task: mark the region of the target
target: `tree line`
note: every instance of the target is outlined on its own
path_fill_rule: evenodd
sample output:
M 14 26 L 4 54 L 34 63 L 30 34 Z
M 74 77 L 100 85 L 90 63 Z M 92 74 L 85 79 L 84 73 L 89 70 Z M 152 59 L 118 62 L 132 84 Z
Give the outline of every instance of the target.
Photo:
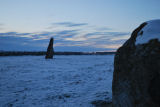
M 38 56 L 42 55 L 46 55 L 46 51 L 31 52 L 25 51 L 1 51 L 0 54 L 0 56 L 16 56 L 31 55 Z M 54 55 L 104 55 L 115 54 L 115 52 L 54 52 Z

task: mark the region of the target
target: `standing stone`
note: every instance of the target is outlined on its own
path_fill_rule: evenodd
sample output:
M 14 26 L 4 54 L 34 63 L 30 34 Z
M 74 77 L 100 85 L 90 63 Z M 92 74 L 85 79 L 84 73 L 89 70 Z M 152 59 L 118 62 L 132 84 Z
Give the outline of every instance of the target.
M 54 52 L 53 47 L 53 43 L 54 39 L 52 38 L 51 38 L 48 46 L 47 51 L 45 58 L 48 59 L 52 59 L 53 57 Z
M 115 57 L 114 66 L 114 70 L 112 86 L 112 97 L 113 107 L 160 107 L 160 20 L 154 20 L 143 23 L 137 29 L 135 29 L 131 35 L 130 39 L 125 42 L 123 46 L 118 49 L 116 54 Z

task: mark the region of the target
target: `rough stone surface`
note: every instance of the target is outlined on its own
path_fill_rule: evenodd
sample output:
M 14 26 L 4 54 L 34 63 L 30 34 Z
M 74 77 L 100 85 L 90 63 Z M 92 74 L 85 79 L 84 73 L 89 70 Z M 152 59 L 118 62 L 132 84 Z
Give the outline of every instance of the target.
M 51 38 L 48 46 L 47 51 L 45 58 L 48 59 L 52 59 L 53 57 L 54 52 L 53 47 L 53 43 L 54 39 L 52 38 Z
M 131 35 L 130 39 L 126 41 L 123 46 L 118 49 L 116 55 L 115 54 L 114 69 L 113 79 L 112 88 L 112 101 L 113 107 L 160 107 L 160 43 L 157 39 L 153 39 L 149 41 L 149 42 L 145 44 L 135 45 L 136 37 L 139 32 L 143 27 L 147 26 L 147 22 L 142 24 L 136 29 L 135 29 Z M 143 36 L 143 32 L 141 35 Z

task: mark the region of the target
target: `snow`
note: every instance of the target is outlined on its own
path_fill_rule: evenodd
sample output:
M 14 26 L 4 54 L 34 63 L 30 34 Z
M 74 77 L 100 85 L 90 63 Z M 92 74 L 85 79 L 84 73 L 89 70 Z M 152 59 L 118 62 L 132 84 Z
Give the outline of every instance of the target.
M 144 26 L 145 27 L 141 29 L 141 32 L 140 30 L 136 39 L 135 45 L 141 44 L 145 44 L 149 42 L 150 40 L 154 39 L 158 39 L 160 42 L 160 19 L 158 20 L 153 20 L 145 22 L 148 24 Z M 142 33 L 143 31 L 143 35 Z
M 9 106 L 18 107 L 90 107 L 94 106 L 90 103 L 93 101 L 98 100 L 112 101 L 112 92 L 111 88 L 112 88 L 113 63 L 114 55 L 87 55 L 77 56 L 71 55 L 73 56 L 55 56 L 55 60 L 45 60 L 43 56 L 18 56 L 0 57 L 0 107 L 11 107 Z

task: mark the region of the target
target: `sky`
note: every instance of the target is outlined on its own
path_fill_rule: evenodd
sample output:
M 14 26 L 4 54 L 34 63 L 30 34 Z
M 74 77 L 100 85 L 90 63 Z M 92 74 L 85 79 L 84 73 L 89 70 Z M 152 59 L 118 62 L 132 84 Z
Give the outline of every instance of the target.
M 84 52 L 103 51 L 116 51 L 130 36 L 133 30 L 137 27 L 142 23 L 146 21 L 160 18 L 160 0 L 0 0 L 0 51 L 46 51 L 50 38 L 54 36 L 54 51 L 80 51 Z

